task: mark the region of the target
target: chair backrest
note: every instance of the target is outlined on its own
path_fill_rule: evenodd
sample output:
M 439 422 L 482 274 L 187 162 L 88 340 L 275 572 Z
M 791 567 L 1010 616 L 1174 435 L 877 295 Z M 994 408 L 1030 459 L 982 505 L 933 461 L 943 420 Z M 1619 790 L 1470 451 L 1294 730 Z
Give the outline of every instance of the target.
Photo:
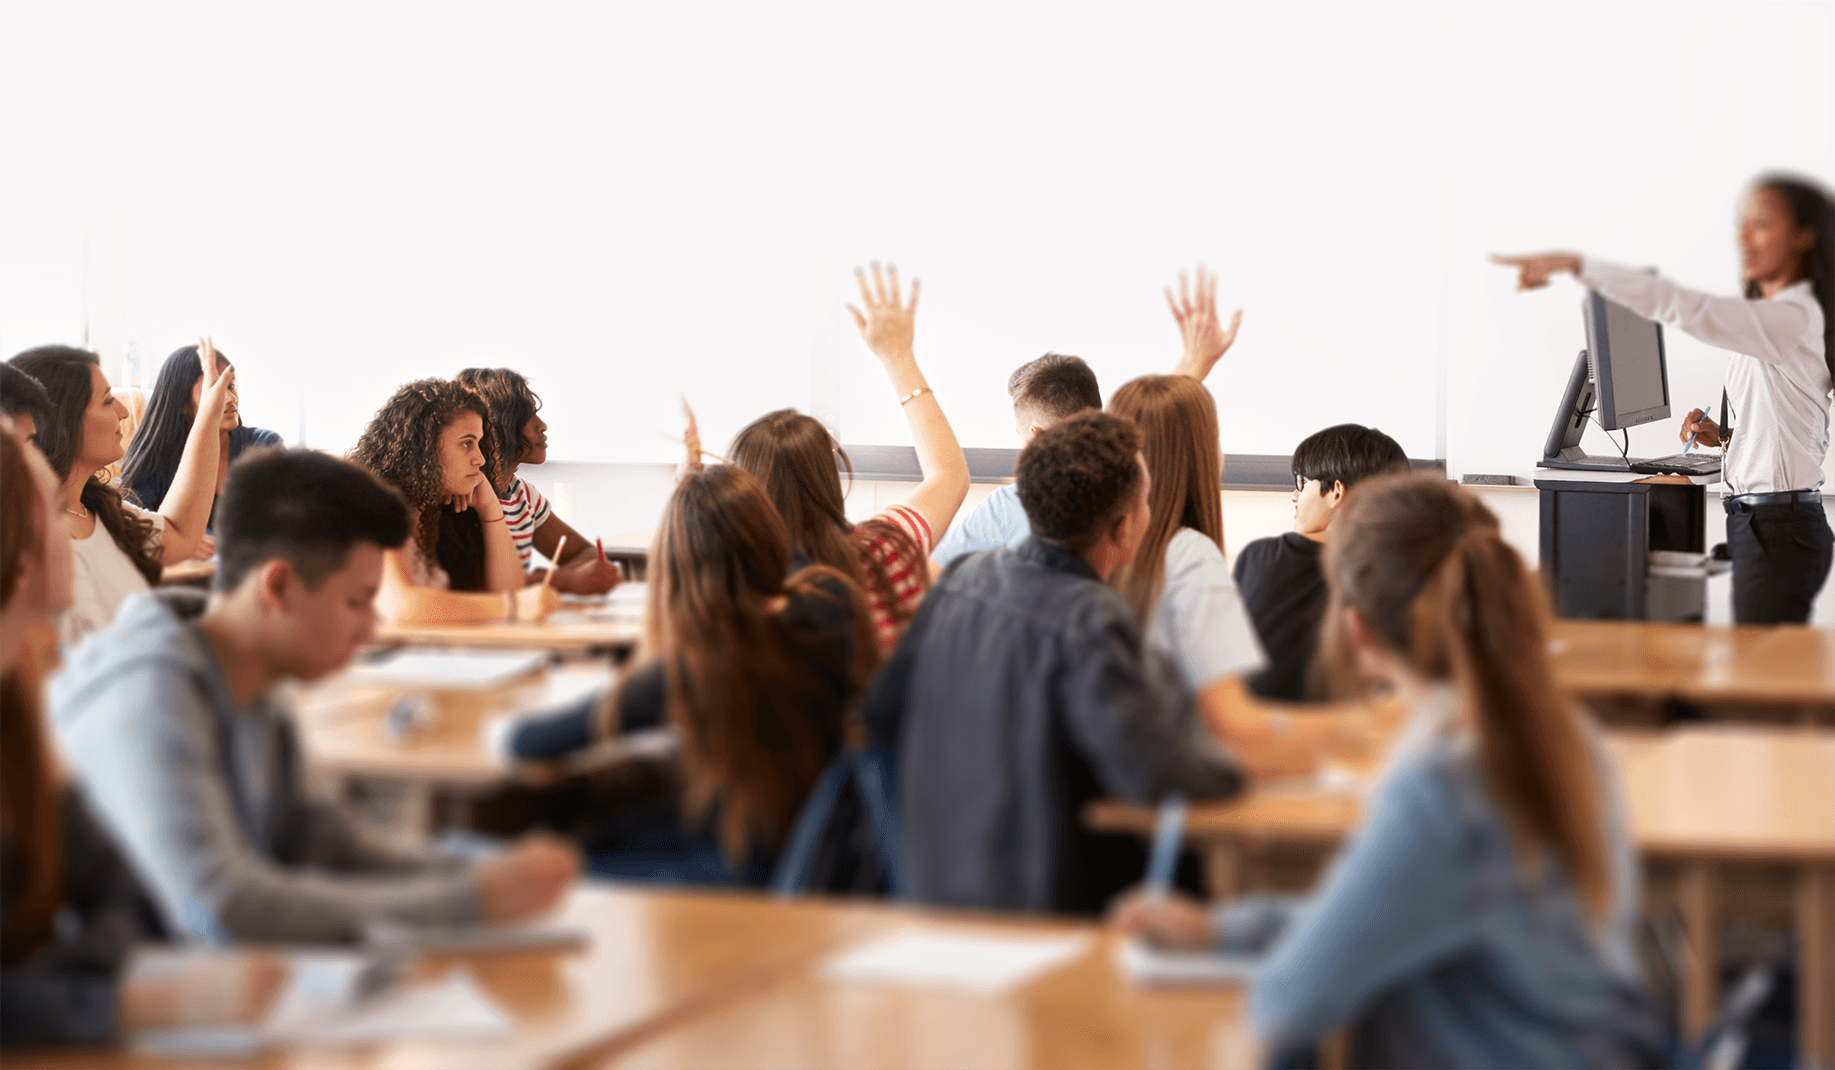
M 878 746 L 842 752 L 829 764 L 806 799 L 772 879 L 773 892 L 786 897 L 824 890 L 815 886 L 817 859 L 849 840 L 862 817 L 884 891 L 891 898 L 902 898 L 905 890 L 901 826 L 898 813 L 896 757 L 889 747 Z M 859 806 L 853 822 L 841 806 L 851 788 Z

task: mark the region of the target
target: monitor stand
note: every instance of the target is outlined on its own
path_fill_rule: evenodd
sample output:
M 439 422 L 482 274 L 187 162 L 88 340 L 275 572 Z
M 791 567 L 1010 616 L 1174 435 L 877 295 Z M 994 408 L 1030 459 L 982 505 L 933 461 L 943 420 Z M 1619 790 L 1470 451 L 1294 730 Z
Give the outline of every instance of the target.
M 1538 467 L 1555 469 L 1629 472 L 1633 463 L 1618 455 L 1589 455 L 1581 448 L 1580 443 L 1589 418 L 1595 410 L 1598 400 L 1597 388 L 1592 376 L 1587 351 L 1581 349 L 1548 438 Z

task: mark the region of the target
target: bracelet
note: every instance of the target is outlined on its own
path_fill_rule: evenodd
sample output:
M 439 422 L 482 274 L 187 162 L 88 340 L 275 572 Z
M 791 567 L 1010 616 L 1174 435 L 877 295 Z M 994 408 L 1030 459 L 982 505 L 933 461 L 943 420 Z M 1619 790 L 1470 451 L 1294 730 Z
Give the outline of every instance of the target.
M 497 518 L 491 519 L 483 519 L 481 523 L 506 522 L 507 518 L 501 515 Z
M 918 387 L 911 392 L 900 398 L 899 403 L 902 406 L 921 395 L 927 393 L 935 394 L 926 387 Z
M 505 606 L 505 621 L 512 623 L 517 622 L 517 609 L 514 592 L 505 590 L 503 593 Z

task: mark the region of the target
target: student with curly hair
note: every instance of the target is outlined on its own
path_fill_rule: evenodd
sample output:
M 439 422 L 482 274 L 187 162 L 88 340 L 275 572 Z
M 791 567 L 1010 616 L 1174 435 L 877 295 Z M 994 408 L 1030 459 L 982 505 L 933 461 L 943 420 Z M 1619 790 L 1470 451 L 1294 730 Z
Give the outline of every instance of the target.
M 466 368 L 457 375 L 457 382 L 482 398 L 488 406 L 500 452 L 499 465 L 489 475 L 496 489 L 521 562 L 530 583 L 542 582 L 548 570 L 529 570 L 535 550 L 551 561 L 564 538 L 567 550 L 562 560 L 554 563 L 551 585 L 562 592 L 591 595 L 602 594 L 617 586 L 622 577 L 617 565 L 605 561 L 588 540 L 553 512 L 547 500 L 516 472 L 521 465 L 539 465 L 547 461 L 547 425 L 540 416 L 541 401 L 523 375 L 506 368 Z
M 497 443 L 487 406 L 478 396 L 451 380 L 428 378 L 402 385 L 374 416 L 349 456 L 401 492 L 414 511 L 408 545 L 386 552 L 383 585 L 376 602 L 384 619 L 401 623 L 476 623 L 497 620 L 541 620 L 557 607 L 560 595 L 547 585 L 528 586 L 500 501 L 486 474 L 497 464 Z
M 729 460 L 760 478 L 785 522 L 799 561 L 826 565 L 838 571 L 866 591 L 881 651 L 891 651 L 930 585 L 928 555 L 961 506 L 970 484 L 966 459 L 939 404 L 919 368 L 913 350 L 914 314 L 920 288 L 914 279 L 908 306 L 902 301 L 896 266 L 884 271 L 874 263 L 869 287 L 866 272 L 855 270 L 865 311 L 849 307 L 862 337 L 881 362 L 906 414 L 924 478 L 903 503 L 891 505 L 860 525 L 851 524 L 846 517 L 840 466 L 849 463 L 831 434 L 819 421 L 790 409 L 768 413 L 741 430 L 728 451 Z
M 62 482 L 62 510 L 71 528 L 76 565 L 73 605 L 59 617 L 60 638 L 68 645 L 109 624 L 128 595 L 148 590 L 159 579 L 163 565 L 189 560 L 204 538 L 217 481 L 217 435 L 234 381 L 234 369 L 217 368 L 214 351 L 205 339 L 204 388 L 169 491 L 155 512 L 128 503 L 118 488 L 107 483 L 98 473 L 124 455 L 121 426 L 125 411 L 110 389 L 96 353 L 67 346 L 45 346 L 12 357 L 11 366 L 40 382 L 51 401 L 48 419 L 36 425 L 36 443 Z

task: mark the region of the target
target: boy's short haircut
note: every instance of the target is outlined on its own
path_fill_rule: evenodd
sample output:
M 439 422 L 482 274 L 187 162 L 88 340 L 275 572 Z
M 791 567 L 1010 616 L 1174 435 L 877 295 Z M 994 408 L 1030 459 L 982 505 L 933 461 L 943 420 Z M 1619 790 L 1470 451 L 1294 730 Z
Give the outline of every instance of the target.
M 1379 430 L 1355 424 L 1341 424 L 1317 432 L 1301 442 L 1292 456 L 1292 472 L 1296 478 L 1319 479 L 1323 491 L 1329 491 L 1334 483 L 1342 482 L 1347 491 L 1363 480 L 1374 476 L 1409 472 L 1411 467 L 1405 452 L 1394 439 Z
M 274 558 L 286 558 L 310 590 L 344 566 L 355 543 L 371 543 L 385 550 L 403 547 L 409 535 L 409 510 L 404 497 L 363 468 L 331 455 L 307 449 L 268 448 L 245 453 L 232 468 L 214 516 L 219 562 L 214 586 L 220 591 L 234 590 L 248 574 Z
M 1035 416 L 1047 424 L 1086 410 L 1103 408 L 1100 390 L 1092 369 L 1079 357 L 1049 353 L 1016 369 L 1009 378 L 1009 392 L 1015 410 Z
M 1079 555 L 1095 545 L 1112 524 L 1134 506 L 1141 492 L 1140 435 L 1132 421 L 1097 410 L 1077 413 L 1041 431 L 1021 453 L 1017 463 L 1017 490 L 1035 537 Z
M 39 380 L 6 362 L 0 361 L 0 413 L 15 419 L 27 414 L 33 418 L 35 425 L 42 427 L 50 423 L 53 417 L 53 406 L 49 395 Z

